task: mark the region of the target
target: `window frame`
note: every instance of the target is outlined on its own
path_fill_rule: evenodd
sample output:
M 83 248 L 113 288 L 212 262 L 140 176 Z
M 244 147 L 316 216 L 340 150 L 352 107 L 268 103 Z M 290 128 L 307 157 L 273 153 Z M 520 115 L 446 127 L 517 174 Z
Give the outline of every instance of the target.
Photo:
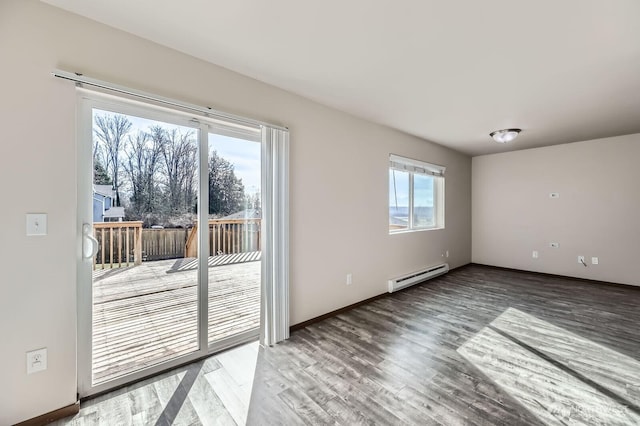
M 391 229 L 391 223 L 390 206 L 388 202 L 387 203 L 389 234 L 398 234 L 423 231 L 437 230 L 445 228 L 445 180 L 444 173 L 446 169 L 445 167 L 408 158 L 390 154 L 390 159 L 388 172 L 397 171 L 407 173 L 409 179 L 408 204 L 408 224 L 406 228 L 396 229 Z M 415 206 L 415 175 L 421 175 L 428 176 L 433 178 L 433 203 L 434 223 L 430 226 L 415 226 L 415 214 L 414 210 Z M 392 190 L 391 185 L 388 186 L 387 197 L 388 201 Z

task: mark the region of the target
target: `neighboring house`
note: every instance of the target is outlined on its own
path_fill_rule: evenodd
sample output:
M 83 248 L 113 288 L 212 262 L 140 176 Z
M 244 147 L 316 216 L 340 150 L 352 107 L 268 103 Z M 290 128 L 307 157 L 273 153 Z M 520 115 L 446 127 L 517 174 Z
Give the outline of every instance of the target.
M 93 222 L 114 222 L 123 221 L 124 215 L 125 215 L 123 207 L 115 207 L 114 203 L 116 195 L 114 190 L 111 185 L 97 185 L 93 184 Z
M 261 219 L 261 209 L 247 209 L 240 211 L 218 219 L 220 220 L 242 220 L 257 219 Z M 246 230 L 250 232 L 260 232 L 260 223 L 255 223 L 257 222 L 253 221 L 246 224 Z
M 247 209 L 229 215 L 221 218 L 220 219 L 228 220 L 235 219 L 248 219 L 261 218 L 261 210 L 259 209 Z

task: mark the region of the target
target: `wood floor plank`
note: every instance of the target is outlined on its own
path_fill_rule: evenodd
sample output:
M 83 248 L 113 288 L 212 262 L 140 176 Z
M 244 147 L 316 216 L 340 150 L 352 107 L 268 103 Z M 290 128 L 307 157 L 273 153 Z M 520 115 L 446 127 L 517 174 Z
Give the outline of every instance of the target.
M 222 378 L 215 385 L 221 393 L 236 385 L 239 397 L 248 398 L 241 388 L 253 378 L 246 416 L 247 425 L 297 424 L 469 425 L 631 424 L 639 418 L 640 388 L 638 373 L 640 342 L 636 324 L 640 323 L 640 289 L 471 265 L 293 332 L 289 340 L 274 346 L 227 352 L 205 361 L 185 403 L 179 409 L 175 424 L 228 424 L 233 421 L 230 409 L 241 423 L 240 404 L 229 399 L 226 405 L 203 375 Z M 84 424 L 79 417 L 91 425 L 110 417 L 122 425 L 157 419 L 158 411 L 166 410 L 185 369 L 172 374 L 176 377 L 154 392 L 132 392 L 126 399 L 118 394 L 83 405 L 78 417 L 70 419 L 68 424 Z M 136 305 L 111 293 L 112 303 L 125 311 Z M 168 318 L 165 312 L 153 321 L 162 324 Z M 159 294 L 148 294 L 157 304 L 163 301 Z M 116 337 L 126 343 L 126 333 Z M 140 411 L 148 404 L 146 418 Z M 129 326 L 125 320 L 115 328 Z

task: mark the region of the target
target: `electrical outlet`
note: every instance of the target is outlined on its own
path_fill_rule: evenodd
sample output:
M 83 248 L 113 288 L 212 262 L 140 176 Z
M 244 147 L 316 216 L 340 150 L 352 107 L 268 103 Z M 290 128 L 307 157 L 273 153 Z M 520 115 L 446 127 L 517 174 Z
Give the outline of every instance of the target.
M 585 260 L 585 256 L 578 256 L 578 263 L 580 264 L 584 264 L 582 265 L 586 264 Z
M 352 275 L 350 272 L 348 275 L 347 273 L 346 280 L 346 285 L 351 285 L 352 283 Z
M 539 256 L 537 249 L 536 251 L 535 249 L 532 253 L 532 257 L 535 259 L 537 259 Z
M 47 368 L 47 349 L 45 348 L 32 351 L 26 353 L 27 369 L 27 374 L 30 374 L 46 370 Z
M 592 257 L 591 259 L 591 263 L 594 265 L 598 265 L 599 264 L 599 260 L 598 257 Z

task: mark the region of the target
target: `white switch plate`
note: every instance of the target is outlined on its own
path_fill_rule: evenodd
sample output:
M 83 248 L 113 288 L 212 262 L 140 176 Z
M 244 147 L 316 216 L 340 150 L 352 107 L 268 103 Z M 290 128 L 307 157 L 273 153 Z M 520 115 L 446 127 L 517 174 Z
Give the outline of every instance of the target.
M 26 214 L 26 236 L 42 236 L 47 235 L 47 214 Z
M 347 273 L 346 279 L 346 283 L 347 285 L 351 285 L 352 283 L 352 275 L 350 272 L 348 275 Z
M 598 257 L 592 257 L 591 259 L 591 263 L 594 265 L 598 265 L 599 264 L 599 260 Z
M 532 253 L 532 257 L 535 259 L 537 259 L 539 256 L 538 251 L 534 250 Z
M 27 369 L 27 374 L 30 374 L 46 370 L 47 368 L 47 349 L 45 348 L 32 351 L 26 353 Z

